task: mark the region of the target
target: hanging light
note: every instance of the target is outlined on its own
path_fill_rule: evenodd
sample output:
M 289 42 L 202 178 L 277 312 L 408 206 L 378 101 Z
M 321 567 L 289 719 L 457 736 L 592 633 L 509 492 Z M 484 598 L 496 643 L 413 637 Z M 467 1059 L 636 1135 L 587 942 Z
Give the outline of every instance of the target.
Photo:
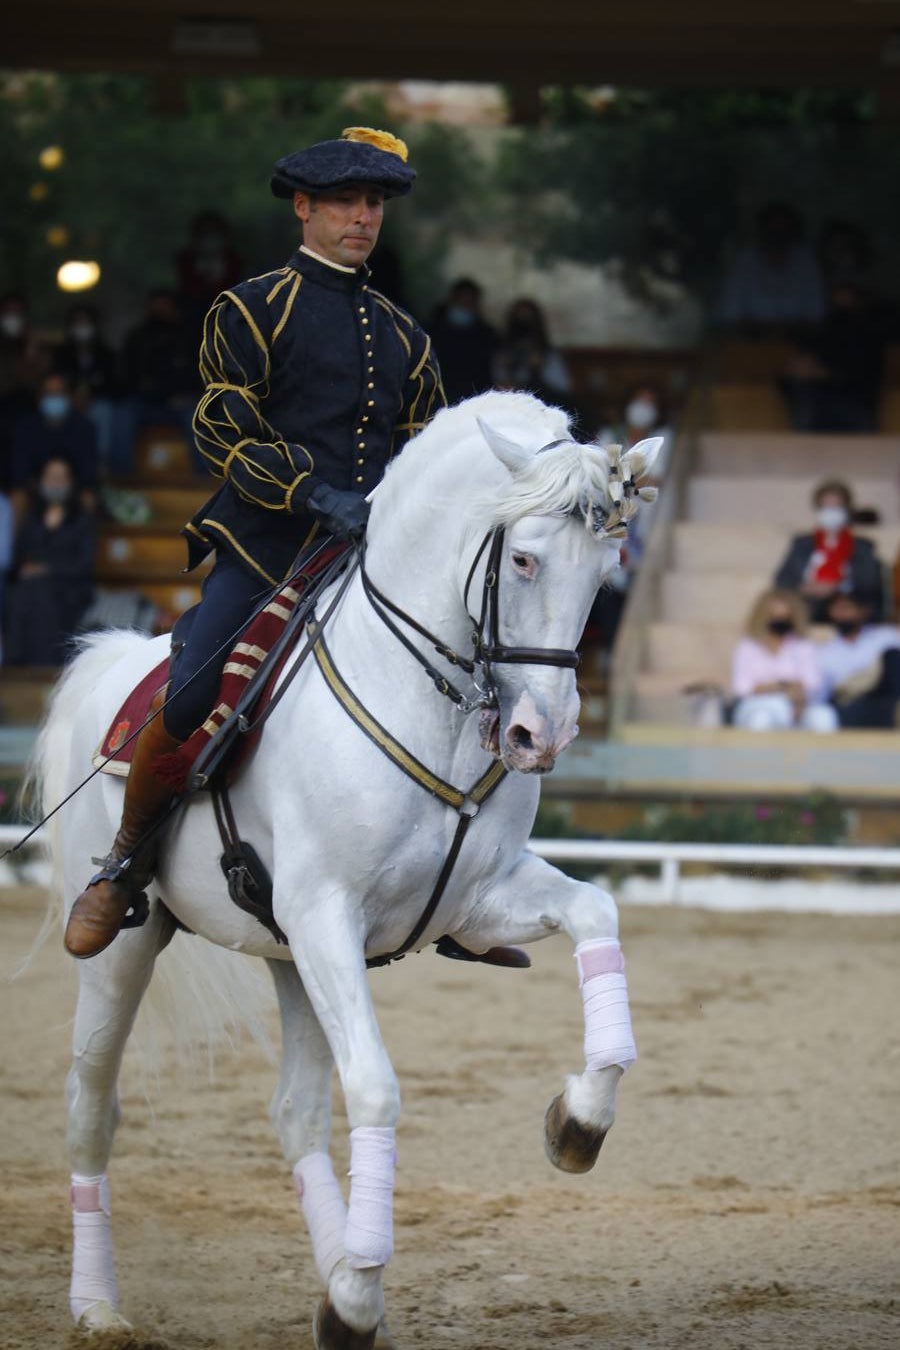
M 42 169 L 46 171 L 53 171 L 60 168 L 64 162 L 65 158 L 65 154 L 63 148 L 57 145 L 51 145 L 42 149 L 38 157 L 38 161 Z
M 45 233 L 45 239 L 48 245 L 54 248 L 62 248 L 69 243 L 70 233 L 66 225 L 56 224 L 48 227 Z
M 87 290 L 92 288 L 100 281 L 101 271 L 99 264 L 95 261 L 85 261 L 71 260 L 62 264 L 57 271 L 57 284 L 61 290 L 68 292 L 75 292 Z
M 40 181 L 36 181 L 29 187 L 28 194 L 32 201 L 42 201 L 48 196 L 49 190 L 49 186 L 46 182 Z

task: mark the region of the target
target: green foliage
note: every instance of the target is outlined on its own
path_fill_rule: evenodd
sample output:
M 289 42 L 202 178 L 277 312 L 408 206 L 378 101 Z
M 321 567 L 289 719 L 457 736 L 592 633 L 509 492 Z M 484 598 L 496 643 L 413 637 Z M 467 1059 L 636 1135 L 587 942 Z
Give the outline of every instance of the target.
M 3 274 L 29 289 L 41 310 L 57 297 L 54 287 L 56 267 L 66 257 L 94 257 L 104 269 L 98 301 L 123 298 L 137 302 L 149 286 L 172 283 L 172 256 L 184 243 L 188 220 L 200 209 L 219 209 L 234 225 L 250 273 L 279 263 L 297 237 L 292 214 L 268 193 L 268 178 L 275 159 L 303 144 L 334 135 L 373 106 L 348 108 L 345 84 L 277 79 L 191 80 L 185 86 L 186 106 L 181 115 L 164 114 L 156 105 L 154 82 L 143 77 L 95 75 L 15 75 L 0 79 L 0 156 L 6 188 L 0 258 Z M 46 173 L 39 168 L 38 155 L 46 145 L 61 145 L 66 159 L 59 169 Z M 46 230 L 53 225 L 66 226 L 70 241 L 57 249 L 47 242 Z M 36 203 L 29 194 L 38 183 L 47 194 Z
M 612 265 L 632 293 L 663 309 L 672 295 L 672 284 L 709 297 L 720 275 L 724 248 L 735 241 L 748 217 L 764 201 L 778 196 L 797 204 L 814 227 L 830 214 L 863 221 L 892 248 L 900 187 L 884 168 L 896 158 L 896 135 L 873 129 L 871 101 L 865 94 L 812 91 L 740 92 L 589 90 L 560 88 L 546 92 L 547 124 L 511 135 L 498 166 L 509 203 L 506 218 L 509 231 L 546 260 L 561 258 Z

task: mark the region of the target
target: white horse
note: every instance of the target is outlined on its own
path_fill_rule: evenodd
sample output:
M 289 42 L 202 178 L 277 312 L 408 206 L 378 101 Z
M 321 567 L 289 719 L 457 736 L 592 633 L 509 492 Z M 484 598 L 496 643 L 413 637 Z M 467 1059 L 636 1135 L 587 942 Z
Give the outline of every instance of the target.
M 498 943 L 528 943 L 563 930 L 575 944 L 585 1009 L 585 1069 L 570 1079 L 547 1113 L 546 1143 L 555 1165 L 574 1172 L 590 1168 L 613 1118 L 617 1080 L 635 1056 L 613 898 L 594 886 L 570 879 L 526 850 L 539 796 L 538 778 L 577 733 L 578 696 L 572 664 L 556 664 L 578 643 L 596 590 L 617 561 L 622 535 L 659 442 L 644 442 L 625 454 L 572 442 L 565 415 L 528 395 L 491 393 L 444 412 L 404 450 L 373 497 L 365 568 L 379 591 L 458 653 L 472 655 L 472 617 L 497 581 L 493 661 L 470 674 L 431 652 L 431 660 L 477 703 L 477 680 L 487 677 L 496 696 L 477 724 L 436 688 L 372 606 L 357 571 L 325 634 L 332 668 L 393 741 L 460 794 L 451 802 L 421 785 L 347 715 L 319 663 L 308 660 L 274 712 L 258 749 L 232 792 L 241 835 L 253 842 L 274 878 L 274 914 L 288 947 L 230 902 L 219 865 L 220 844 L 209 799 L 195 796 L 169 827 L 145 925 L 124 931 L 104 953 L 78 965 L 80 985 L 67 1090 L 74 1232 L 70 1310 L 85 1330 L 122 1325 L 114 1268 L 106 1171 L 119 1118 L 117 1079 L 123 1049 L 158 956 L 174 936 L 174 916 L 198 936 L 185 936 L 265 958 L 274 978 L 282 1018 L 284 1059 L 270 1114 L 293 1174 L 326 1294 L 314 1319 L 316 1344 L 324 1350 L 373 1347 L 383 1313 L 383 1272 L 392 1252 L 392 1197 L 399 1088 L 372 1009 L 366 961 L 398 950 L 415 930 L 464 816 L 471 824 L 435 912 L 413 945 L 417 951 L 446 934 L 479 954 Z M 129 690 L 165 656 L 168 639 L 111 633 L 96 637 L 68 669 L 55 696 L 37 753 L 46 809 L 79 782 L 109 722 Z M 57 818 L 55 855 L 66 909 L 115 832 L 121 809 L 121 780 L 95 777 Z M 338 1067 L 351 1129 L 351 1183 L 347 1205 L 328 1158 L 332 1067 Z M 478 547 L 499 526 L 499 556 Z M 410 625 L 394 621 L 418 649 L 427 645 Z M 485 772 L 500 762 L 509 774 L 496 784 Z

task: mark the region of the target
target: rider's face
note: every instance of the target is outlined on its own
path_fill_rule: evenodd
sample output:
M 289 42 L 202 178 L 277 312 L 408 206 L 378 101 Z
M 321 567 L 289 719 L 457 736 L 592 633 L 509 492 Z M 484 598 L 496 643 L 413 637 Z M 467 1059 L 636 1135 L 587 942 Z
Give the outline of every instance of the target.
M 384 194 L 380 189 L 364 184 L 349 184 L 339 188 L 320 193 L 313 197 L 301 192 L 294 193 L 294 211 L 303 224 L 303 242 L 310 249 L 330 261 L 354 269 L 364 264 L 376 243 L 383 218 Z

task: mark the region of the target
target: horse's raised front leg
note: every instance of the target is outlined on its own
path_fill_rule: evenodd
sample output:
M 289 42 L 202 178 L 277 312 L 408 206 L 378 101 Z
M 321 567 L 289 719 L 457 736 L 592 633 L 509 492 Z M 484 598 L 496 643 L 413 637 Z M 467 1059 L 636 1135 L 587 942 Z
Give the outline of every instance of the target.
M 175 927 L 168 913 L 154 905 L 145 926 L 122 933 L 104 953 L 78 964 L 79 990 L 73 1036 L 73 1059 L 67 1079 L 68 1144 L 72 1173 L 73 1252 L 70 1297 L 71 1314 L 79 1327 L 89 1331 L 130 1327 L 119 1312 L 119 1299 L 110 1226 L 110 1197 L 107 1168 L 120 1115 L 117 1084 L 123 1051 L 143 995 L 151 977 L 156 956 L 170 939 Z
M 565 1171 L 582 1172 L 593 1167 L 605 1136 L 614 1121 L 616 1088 L 624 1070 L 636 1059 L 622 954 L 618 938 L 618 915 L 613 897 L 598 887 L 573 880 L 534 855 L 523 853 L 509 874 L 480 895 L 463 929 L 450 935 L 477 952 L 500 943 L 529 943 L 563 930 L 572 938 L 584 1008 L 584 1072 L 569 1076 L 564 1091 L 552 1100 L 545 1119 L 545 1147 L 553 1164 Z
M 314 1145 L 299 1174 L 304 1194 L 316 1196 L 306 1218 L 321 1231 L 316 1257 L 329 1293 L 317 1312 L 315 1334 L 318 1350 L 372 1350 L 384 1311 L 383 1270 L 393 1251 L 393 1192 L 395 1169 L 395 1135 L 400 1106 L 398 1084 L 379 1031 L 369 991 L 364 952 L 365 937 L 359 915 L 332 893 L 323 906 L 278 917 L 288 936 L 302 982 L 341 1079 L 351 1131 L 351 1186 L 340 1254 L 335 1234 L 339 1219 L 340 1193 L 325 1155 L 328 1125 L 327 1109 L 310 1101 L 308 1119 L 290 1142 Z

